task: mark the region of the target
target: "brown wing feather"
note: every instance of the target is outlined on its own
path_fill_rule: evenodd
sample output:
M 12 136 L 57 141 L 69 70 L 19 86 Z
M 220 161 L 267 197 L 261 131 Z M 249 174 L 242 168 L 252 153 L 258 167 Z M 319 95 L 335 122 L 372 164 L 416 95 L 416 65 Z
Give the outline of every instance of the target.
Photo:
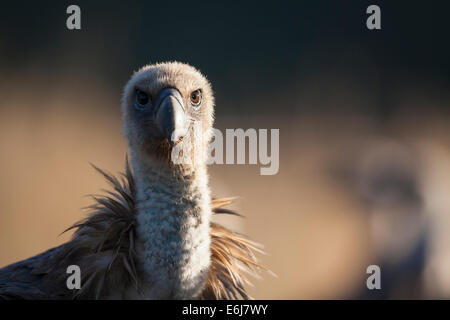
M 92 196 L 96 203 L 89 207 L 91 214 L 85 219 L 75 224 L 66 230 L 76 230 L 70 242 L 31 258 L 0 269 L 0 298 L 61 299 L 96 299 L 105 297 L 112 288 L 128 287 L 131 283 L 139 290 L 139 281 L 136 269 L 135 232 L 136 221 L 135 196 L 136 190 L 133 176 L 127 159 L 125 173 L 118 178 L 94 166 L 112 186 L 114 191 L 107 191 L 105 196 Z M 248 299 L 244 284 L 248 283 L 247 274 L 256 275 L 260 267 L 253 251 L 260 251 L 260 246 L 243 236 L 215 223 L 211 223 L 211 255 L 212 263 L 207 282 L 200 299 Z M 82 273 L 82 285 L 79 291 L 71 291 L 66 288 L 67 267 L 73 264 L 80 266 Z M 212 210 L 218 214 L 238 214 L 222 207 L 231 203 L 234 199 L 212 199 Z
M 258 262 L 254 252 L 262 252 L 261 245 L 250 240 L 245 236 L 230 230 L 216 223 L 211 223 L 211 266 L 206 285 L 200 297 L 202 299 L 248 299 L 250 298 L 246 292 L 244 284 L 249 284 L 248 275 L 257 277 L 259 269 L 264 269 Z M 222 207 L 231 203 L 235 199 L 212 199 L 212 208 L 214 213 L 221 213 L 238 214 L 233 211 L 224 211 Z

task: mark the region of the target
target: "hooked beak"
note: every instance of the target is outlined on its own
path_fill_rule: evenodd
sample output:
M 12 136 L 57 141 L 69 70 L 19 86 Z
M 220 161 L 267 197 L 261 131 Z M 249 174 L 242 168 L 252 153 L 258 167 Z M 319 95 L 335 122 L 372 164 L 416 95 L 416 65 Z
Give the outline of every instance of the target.
M 173 88 L 166 88 L 160 92 L 155 102 L 155 121 L 159 129 L 164 137 L 167 138 L 172 147 L 182 140 L 188 130 L 189 122 L 186 115 L 182 96 L 178 90 Z

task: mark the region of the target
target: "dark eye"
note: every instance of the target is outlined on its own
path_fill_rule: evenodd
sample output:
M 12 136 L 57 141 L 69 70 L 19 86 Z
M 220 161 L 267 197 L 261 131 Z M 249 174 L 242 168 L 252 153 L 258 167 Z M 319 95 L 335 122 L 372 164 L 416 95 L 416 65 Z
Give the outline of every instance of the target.
M 202 97 L 201 90 L 194 90 L 190 95 L 190 103 L 194 106 L 198 106 L 201 102 Z
M 148 95 L 144 92 L 140 90 L 136 90 L 136 104 L 138 108 L 142 109 L 148 104 L 149 100 L 149 99 Z

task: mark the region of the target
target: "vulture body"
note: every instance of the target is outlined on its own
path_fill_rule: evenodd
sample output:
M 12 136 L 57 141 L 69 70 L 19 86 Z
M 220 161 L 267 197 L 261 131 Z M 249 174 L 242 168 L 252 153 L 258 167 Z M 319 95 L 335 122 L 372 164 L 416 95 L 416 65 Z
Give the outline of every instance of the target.
M 233 199 L 211 199 L 206 166 L 207 145 L 211 139 L 214 107 L 213 93 L 209 83 L 199 71 L 188 65 L 176 62 L 170 62 L 147 66 L 136 72 L 125 86 L 122 103 L 124 129 L 131 155 L 131 167 L 127 159 L 125 172 L 118 178 L 96 167 L 114 188 L 104 196 L 95 196 L 90 216 L 69 228 L 75 230 L 71 241 L 28 259 L 0 269 L 0 299 L 230 299 L 249 298 L 243 285 L 248 282 L 247 275 L 255 275 L 260 268 L 253 251 L 260 251 L 260 246 L 245 237 L 211 221 L 212 213 L 236 214 L 224 208 Z M 81 289 L 69 289 L 67 268 L 72 265 L 79 266 L 81 273 Z

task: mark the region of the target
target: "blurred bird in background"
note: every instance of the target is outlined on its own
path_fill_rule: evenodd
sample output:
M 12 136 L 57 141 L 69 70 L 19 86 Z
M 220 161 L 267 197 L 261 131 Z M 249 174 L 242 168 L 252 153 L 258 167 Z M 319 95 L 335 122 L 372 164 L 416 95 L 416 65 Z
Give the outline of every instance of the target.
M 351 159 L 345 159 L 345 165 L 341 164 L 339 178 L 347 187 L 349 191 L 359 199 L 366 209 L 367 218 L 369 225 L 369 236 L 374 252 L 374 260 L 370 263 L 381 267 L 381 290 L 368 290 L 364 285 L 354 297 L 365 299 L 415 299 L 424 298 L 424 289 L 423 274 L 427 262 L 430 237 L 429 226 L 430 220 L 427 214 L 421 182 L 421 174 L 422 170 L 419 152 L 415 149 L 392 139 L 384 139 L 370 142 L 353 154 Z
M 131 169 L 127 161 L 125 173 L 118 179 L 101 170 L 97 169 L 113 185 L 114 191 L 107 191 L 107 196 L 94 196 L 96 203 L 90 207 L 93 212 L 89 217 L 68 229 L 76 229 L 71 241 L 26 260 L 18 262 L 0 269 L 0 298 L 7 299 L 23 298 L 28 299 L 109 299 L 223 299 L 248 298 L 245 288 L 248 273 L 255 275 L 260 268 L 253 251 L 260 251 L 259 245 L 238 234 L 210 221 L 212 213 L 236 214 L 222 207 L 231 203 L 232 199 L 211 199 L 206 166 L 207 143 L 211 140 L 214 108 L 214 98 L 210 84 L 202 74 L 190 65 L 174 62 L 147 66 L 136 72 L 125 87 L 122 104 L 124 128 L 131 155 Z M 82 284 L 80 290 L 69 290 L 66 285 L 67 274 L 66 270 L 69 265 L 77 265 L 81 268 Z M 174 162 L 172 150 L 179 146 L 188 151 L 184 156 L 190 161 L 178 163 Z M 194 123 L 200 123 L 201 132 L 194 132 Z

